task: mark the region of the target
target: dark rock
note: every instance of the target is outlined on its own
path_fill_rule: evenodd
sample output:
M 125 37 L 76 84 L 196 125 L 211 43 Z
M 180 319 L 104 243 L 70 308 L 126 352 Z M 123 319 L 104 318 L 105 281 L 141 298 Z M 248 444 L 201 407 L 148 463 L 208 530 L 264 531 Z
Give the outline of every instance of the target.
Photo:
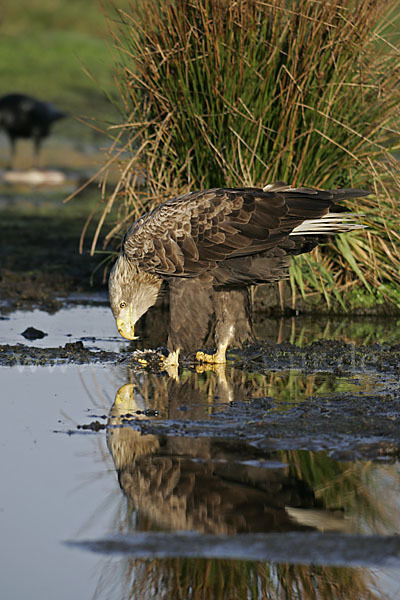
M 48 335 L 48 334 L 44 332 L 33 327 L 28 327 L 25 331 L 21 333 L 21 335 L 30 340 L 41 339 L 46 336 Z

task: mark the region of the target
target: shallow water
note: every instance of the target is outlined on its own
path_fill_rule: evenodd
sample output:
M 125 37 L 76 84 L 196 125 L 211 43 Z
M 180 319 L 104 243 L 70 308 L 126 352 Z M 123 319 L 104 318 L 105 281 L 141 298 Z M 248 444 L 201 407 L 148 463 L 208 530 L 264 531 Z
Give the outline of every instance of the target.
M 7 344 L 20 343 L 44 348 L 58 346 L 70 342 L 83 341 L 88 348 L 99 348 L 111 351 L 119 351 L 130 347 L 130 342 L 122 339 L 117 333 L 115 322 L 111 312 L 106 294 L 72 296 L 62 302 L 62 306 L 58 311 L 53 307 L 51 311 L 37 308 L 30 310 L 15 310 L 9 311 L 3 306 L 3 314 L 0 318 L 0 343 Z M 301 346 L 322 339 L 341 340 L 357 344 L 392 343 L 400 343 L 400 322 L 397 318 L 383 319 L 334 317 L 322 315 L 315 319 L 308 315 L 298 317 L 266 318 L 259 314 L 255 317 L 255 329 L 258 340 L 268 339 L 275 343 L 288 342 Z M 153 309 L 146 320 L 139 321 L 137 331 L 141 338 L 131 348 L 155 347 L 154 339 L 160 340 L 159 344 L 166 343 L 166 317 L 162 311 Z M 30 341 L 22 336 L 27 327 L 34 327 L 47 335 L 43 338 Z
M 2 480 L 0 524 L 2 547 L 0 586 L 2 599 L 38 598 L 91 598 L 94 591 L 98 558 L 69 551 L 61 542 L 66 539 L 79 537 L 85 532 L 99 535 L 113 531 L 111 524 L 115 508 L 107 505 L 109 497 L 115 494 L 115 477 L 109 461 L 103 459 L 98 439 L 87 436 L 61 436 L 54 433 L 55 429 L 75 428 L 76 422 L 93 409 L 91 398 L 101 403 L 99 392 L 113 389 L 113 373 L 100 367 L 92 368 L 67 366 L 53 368 L 0 368 L 2 395 L 1 409 L 3 426 L 0 457 Z M 105 395 L 105 405 L 109 398 Z
M 283 434 L 283 443 L 259 433 L 257 427 L 270 419 L 272 430 L 284 425 L 295 410 L 307 410 L 316 396 L 328 418 L 341 398 L 352 398 L 362 412 L 364 395 L 381 397 L 383 407 L 396 380 L 378 373 L 307 373 L 299 371 L 248 372 L 231 368 L 222 373 L 182 371 L 179 383 L 163 374 L 141 372 L 125 365 L 64 365 L 54 366 L 26 366 L 0 367 L 2 427 L 0 461 L 2 480 L 0 506 L 1 557 L 0 566 L 0 590 L 1 598 L 76 599 L 228 598 L 374 598 L 400 598 L 400 548 L 393 534 L 400 534 L 400 464 L 386 455 L 380 460 L 335 460 L 335 445 L 340 449 L 349 435 L 341 431 L 325 451 L 300 450 L 305 413 L 299 411 L 298 434 L 289 447 Z M 70 306 L 54 314 L 38 311 L 10 313 L 0 324 L 0 341 L 46 347 L 83 339 L 86 346 L 117 351 L 130 345 L 116 335 L 114 322 L 107 306 L 101 303 L 90 306 Z M 289 321 L 269 324 L 275 335 L 302 343 L 320 334 L 321 322 L 314 333 L 309 323 Z M 49 333 L 44 339 L 27 342 L 19 334 L 30 325 Z M 202 538 L 181 538 L 176 532 L 194 532 Z M 398 335 L 386 328 L 390 341 Z
M 127 344 L 117 334 L 115 322 L 109 307 L 103 302 L 89 306 L 71 305 L 52 313 L 38 309 L 29 311 L 23 310 L 17 310 L 3 316 L 0 320 L 0 343 L 9 344 L 19 343 L 40 348 L 63 346 L 67 343 L 78 341 L 83 341 L 86 347 L 92 349 L 99 348 L 111 351 L 118 351 Z M 25 338 L 22 334 L 28 327 L 32 327 L 46 334 L 44 338 L 31 340 Z

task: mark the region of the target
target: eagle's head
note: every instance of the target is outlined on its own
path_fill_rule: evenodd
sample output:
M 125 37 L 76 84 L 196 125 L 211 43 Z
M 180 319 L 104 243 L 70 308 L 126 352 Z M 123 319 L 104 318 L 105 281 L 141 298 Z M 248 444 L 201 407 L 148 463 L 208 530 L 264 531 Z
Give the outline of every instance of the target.
M 109 293 L 111 306 L 113 314 L 116 320 L 117 327 L 120 334 L 127 339 L 131 340 L 136 339 L 134 332 L 134 328 L 135 324 L 139 319 L 151 306 L 155 304 L 161 286 L 162 280 L 159 276 L 141 270 L 127 258 L 121 254 L 112 269 L 109 278 Z

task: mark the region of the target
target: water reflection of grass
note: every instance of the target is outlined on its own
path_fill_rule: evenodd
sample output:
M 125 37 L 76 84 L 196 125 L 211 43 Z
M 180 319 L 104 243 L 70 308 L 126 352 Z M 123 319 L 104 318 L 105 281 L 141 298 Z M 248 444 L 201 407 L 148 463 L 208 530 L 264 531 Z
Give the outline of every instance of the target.
M 309 315 L 300 315 L 295 317 L 267 318 L 258 312 L 255 316 L 255 325 L 257 337 L 261 339 L 271 339 L 277 343 L 288 342 L 299 346 L 303 346 L 319 340 L 340 340 L 345 342 L 366 345 L 373 343 L 397 343 L 400 339 L 400 322 L 397 318 L 391 320 L 375 317 L 362 316 L 357 318 L 353 317 L 319 315 L 317 320 Z
M 176 598 L 177 600 L 214 598 L 223 599 L 264 598 L 270 591 L 270 577 L 269 568 L 263 564 L 243 561 L 203 559 L 198 560 L 186 559 L 167 559 L 163 560 L 147 561 L 145 568 L 146 578 L 138 578 L 132 582 L 133 597 L 152 598 L 150 594 L 152 589 L 156 590 L 157 597 L 164 598 Z M 140 568 L 144 561 L 136 561 L 136 565 Z
M 276 565 L 276 575 L 278 582 L 277 588 L 278 594 L 270 596 L 274 598 L 284 598 L 288 600 L 340 600 L 344 599 L 355 600 L 384 600 L 382 594 L 374 592 L 374 577 L 372 572 L 367 570 L 351 568 L 323 567 L 296 565 Z
M 281 564 L 274 565 L 269 563 L 211 559 L 182 559 L 142 560 L 122 559 L 120 563 L 121 570 L 115 570 L 115 564 L 111 564 L 103 573 L 97 589 L 97 598 L 108 598 L 107 592 L 123 587 L 123 598 L 131 598 L 143 600 L 152 600 L 156 598 L 180 600 L 261 600 L 341 600 L 345 599 L 358 600 L 384 600 L 384 596 L 374 592 L 374 574 L 364 569 L 352 568 L 321 567 Z M 119 575 L 122 579 L 116 580 Z
M 325 509 L 343 511 L 344 515 L 352 520 L 352 530 L 360 532 L 370 531 L 388 534 L 399 529 L 399 516 L 395 496 L 399 489 L 399 478 L 398 467 L 389 465 L 386 468 L 371 462 L 338 462 L 330 458 L 327 454 L 322 452 L 292 451 L 283 451 L 280 456 L 289 465 L 291 473 L 296 477 L 307 482 L 314 491 L 316 497 Z M 385 502 L 382 502 L 382 492 L 385 496 Z M 394 498 L 389 498 L 388 493 L 393 494 Z
M 299 371 L 291 370 L 277 373 L 266 374 L 264 383 L 265 389 L 265 395 L 273 397 L 278 404 L 276 408 L 280 410 L 284 409 L 286 404 L 306 401 L 311 396 L 328 396 L 334 393 L 343 393 L 353 391 L 359 391 L 358 383 L 354 378 L 350 379 L 343 377 L 338 377 L 329 373 L 322 373 L 304 374 Z

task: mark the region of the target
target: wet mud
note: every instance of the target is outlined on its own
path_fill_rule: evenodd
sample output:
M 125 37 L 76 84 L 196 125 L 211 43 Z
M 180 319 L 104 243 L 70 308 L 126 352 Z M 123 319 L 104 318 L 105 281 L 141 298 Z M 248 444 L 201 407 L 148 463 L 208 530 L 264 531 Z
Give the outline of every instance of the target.
M 163 396 L 162 406 L 153 417 L 151 402 L 145 411 L 131 413 L 127 410 L 123 426 L 133 426 L 144 435 L 207 437 L 242 440 L 262 450 L 289 449 L 326 450 L 339 459 L 395 459 L 400 454 L 400 382 L 400 344 L 360 346 L 339 341 L 323 340 L 301 347 L 287 343 L 264 342 L 229 352 L 227 367 L 210 367 L 184 359 L 178 372 L 172 378 L 163 369 L 164 348 L 157 351 L 131 351 L 115 352 L 99 349 L 89 349 L 82 341 L 72 342 L 59 347 L 41 348 L 21 344 L 0 346 L 0 366 L 43 366 L 97 364 L 119 365 L 126 370 L 128 382 L 142 373 L 158 387 Z M 211 395 L 211 413 L 204 414 L 204 386 Z M 81 423 L 76 430 L 100 430 L 95 423 Z
M 96 289 L 104 289 L 102 270 L 95 272 L 99 258 L 89 255 L 88 246 L 95 224 L 89 224 L 87 242 L 83 246 L 82 253 L 78 252 L 83 223 L 97 200 L 97 192 L 90 189 L 73 202 L 65 204 L 64 201 L 69 191 L 36 188 L 31 186 L 24 190 L 17 192 L 11 188 L 6 191 L 0 187 L 0 300 L 2 311 L 9 311 L 19 307 L 27 309 L 37 306 L 41 306 L 50 311 L 59 309 L 64 305 L 62 300 L 68 293 L 87 292 L 93 293 Z
M 217 558 L 254 561 L 276 561 L 292 564 L 304 563 L 323 567 L 328 561 L 331 566 L 365 566 L 394 567 L 398 565 L 397 557 L 400 552 L 400 543 L 399 536 L 365 536 L 364 544 L 360 544 L 360 536 L 347 536 L 345 540 L 336 534 L 309 532 L 305 533 L 251 534 L 243 534 L 235 537 L 221 535 L 215 536 L 208 534 L 203 535 L 183 533 L 146 533 L 129 536 L 116 536 L 112 538 L 95 541 L 84 541 L 76 543 L 69 543 L 70 546 L 89 550 L 96 553 L 128 555 L 132 557 L 148 558 L 181 557 L 183 552 L 189 558 L 206 558 L 210 556 L 210 548 L 213 548 L 211 555 Z
M 100 362 L 117 362 L 124 359 L 115 353 L 104 351 L 93 351 L 85 347 L 82 341 L 67 343 L 61 347 L 47 348 L 29 347 L 22 344 L 10 345 L 6 344 L 0 345 L 0 366 L 51 366 L 63 364 L 88 364 Z

